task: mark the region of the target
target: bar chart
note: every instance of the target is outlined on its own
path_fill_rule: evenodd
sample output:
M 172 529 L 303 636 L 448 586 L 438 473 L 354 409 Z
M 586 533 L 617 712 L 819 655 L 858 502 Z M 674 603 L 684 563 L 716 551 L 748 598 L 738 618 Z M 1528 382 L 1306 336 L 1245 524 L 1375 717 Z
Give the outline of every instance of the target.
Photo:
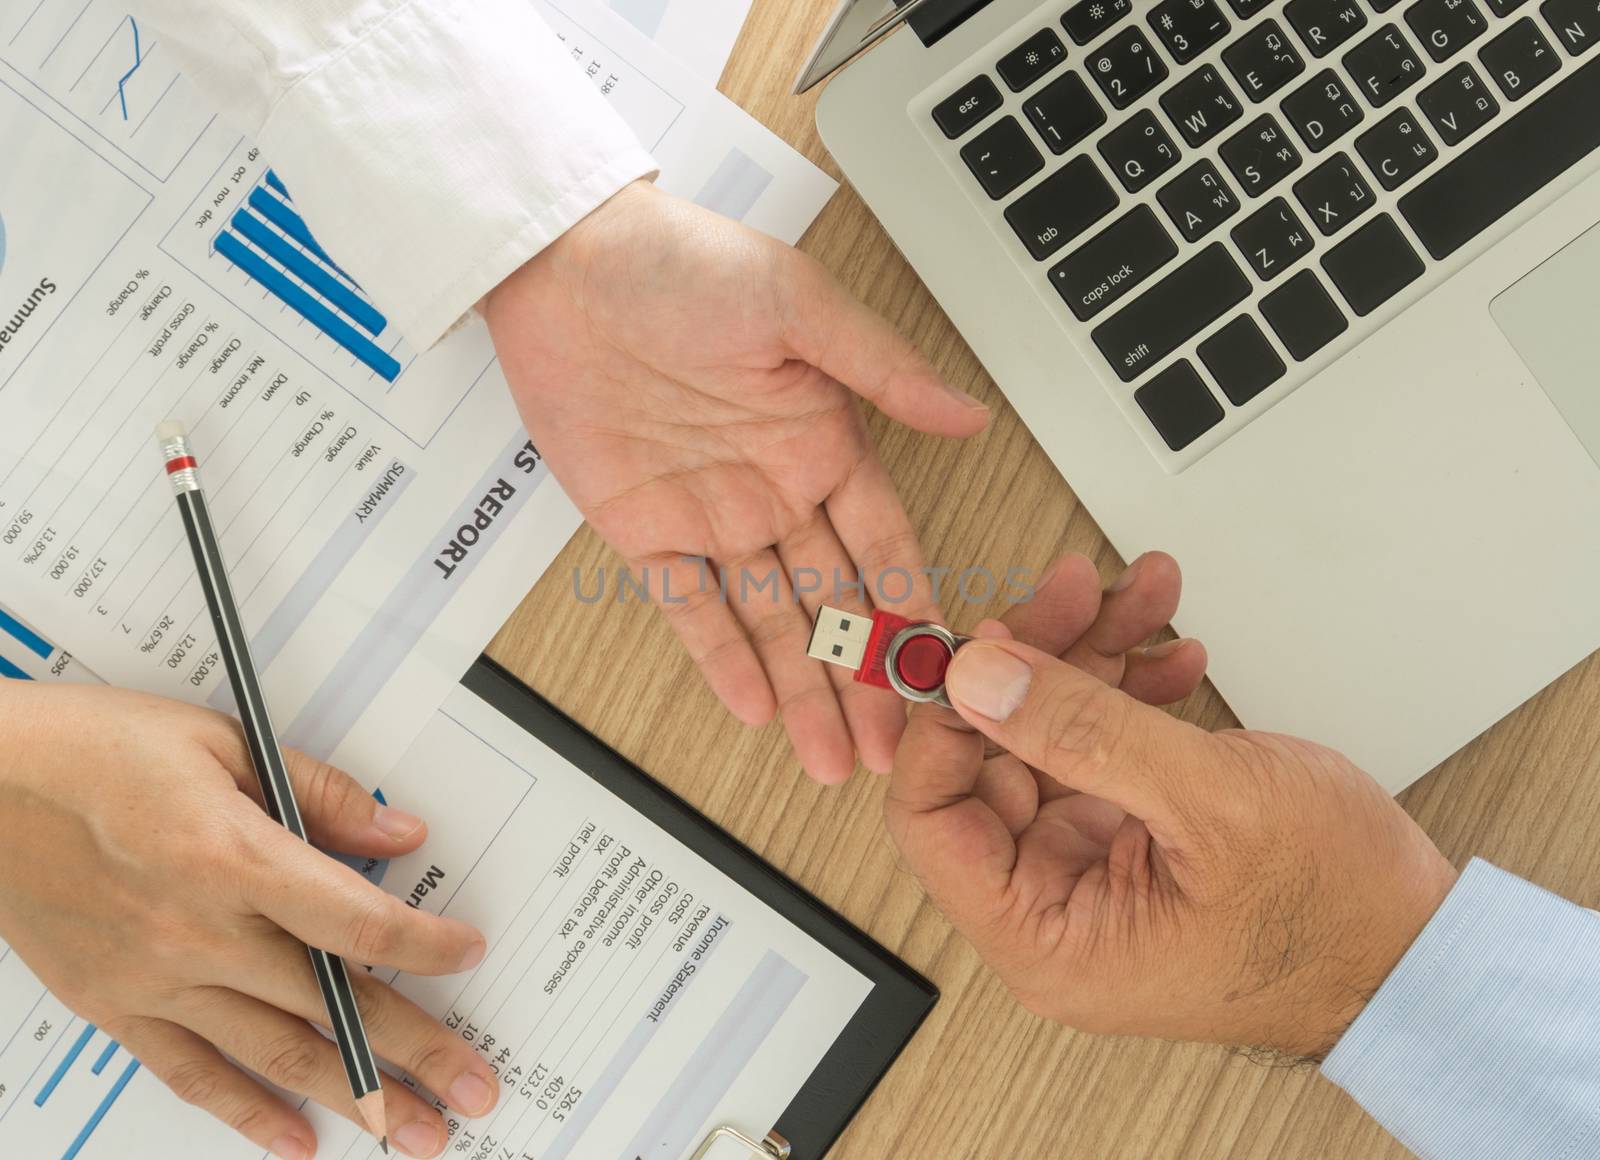
M 0 675 L 12 679 L 33 680 L 32 673 L 7 656 L 28 657 L 33 661 L 48 661 L 55 651 L 54 646 L 9 613 L 0 607 Z
M 159 39 L 147 33 L 117 0 L 22 0 L 0 8 L 0 56 L 119 152 L 159 180 L 166 180 L 208 127 L 213 117 L 205 103 L 196 99 Z
M 79 1160 L 114 1152 L 114 1146 L 90 1152 L 90 1144 L 110 1131 L 104 1125 L 141 1069 L 140 1063 L 122 1051 L 119 1043 L 94 1025 L 72 1017 L 57 1001 L 35 985 L 26 991 L 37 996 L 0 1050 L 0 1079 L 19 1084 L 15 1090 L 0 1081 L 0 1139 L 30 1139 L 40 1160 Z M 15 962 L 14 972 L 26 973 L 0 943 L 0 966 Z M 23 1079 L 12 1078 L 27 1069 Z
M 19 680 L 90 682 L 98 680 L 67 653 L 57 647 L 4 607 L 0 605 L 0 678 Z
M 424 354 L 411 349 L 359 283 L 320 243 L 293 198 L 292 182 L 266 166 L 254 147 L 242 142 L 161 241 L 162 249 L 272 332 L 323 377 L 347 391 L 418 446 L 425 447 L 492 363 L 495 353 L 482 327 L 463 327 Z
M 342 272 L 316 241 L 305 222 L 292 207 L 286 186 L 268 169 L 261 184 L 250 191 L 246 205 L 237 210 L 213 238 L 213 250 L 390 385 L 404 369 L 393 353 L 376 344 L 389 325 L 383 315 L 362 296 L 359 287 Z

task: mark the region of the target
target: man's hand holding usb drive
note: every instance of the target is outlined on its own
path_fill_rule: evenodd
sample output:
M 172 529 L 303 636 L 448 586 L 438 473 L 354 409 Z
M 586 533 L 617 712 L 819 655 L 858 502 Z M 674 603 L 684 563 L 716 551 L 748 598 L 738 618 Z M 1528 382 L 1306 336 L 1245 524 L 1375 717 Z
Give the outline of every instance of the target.
M 1100 600 L 1097 579 L 1086 559 L 1058 561 L 1032 603 L 1018 606 L 1004 623 L 987 621 L 950 661 L 944 687 L 953 707 L 917 706 L 897 754 L 886 811 L 890 833 L 931 896 L 1025 1004 L 1038 1013 L 1083 1030 L 1249 1045 L 1317 1059 L 1330 1049 L 1432 916 L 1455 879 L 1454 869 L 1386 791 L 1340 755 L 1306 741 L 1240 730 L 1210 734 L 1150 706 L 1185 696 L 1200 681 L 1205 652 L 1193 641 L 1128 651 L 1171 617 L 1179 596 L 1176 565 L 1154 553 L 1134 562 L 1131 583 Z

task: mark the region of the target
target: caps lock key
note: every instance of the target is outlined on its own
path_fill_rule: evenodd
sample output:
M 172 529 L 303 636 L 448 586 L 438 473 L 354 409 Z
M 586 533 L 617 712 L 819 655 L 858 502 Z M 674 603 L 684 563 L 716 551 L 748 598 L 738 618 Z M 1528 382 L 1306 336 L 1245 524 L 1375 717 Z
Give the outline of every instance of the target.
M 1149 206 L 1138 206 L 1050 270 L 1050 280 L 1078 321 L 1088 321 L 1118 301 L 1177 255 L 1178 248 Z

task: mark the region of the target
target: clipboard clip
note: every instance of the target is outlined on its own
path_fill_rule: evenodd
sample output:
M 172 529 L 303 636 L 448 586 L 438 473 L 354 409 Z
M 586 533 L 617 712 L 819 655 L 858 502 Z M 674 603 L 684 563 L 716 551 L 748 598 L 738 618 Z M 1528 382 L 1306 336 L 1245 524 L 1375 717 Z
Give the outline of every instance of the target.
M 704 1160 L 719 1141 L 730 1141 L 746 1150 L 748 1155 L 763 1160 L 788 1160 L 792 1151 L 790 1143 L 776 1132 L 769 1132 L 764 1140 L 757 1141 L 732 1127 L 724 1125 L 711 1132 L 692 1156 L 690 1160 Z

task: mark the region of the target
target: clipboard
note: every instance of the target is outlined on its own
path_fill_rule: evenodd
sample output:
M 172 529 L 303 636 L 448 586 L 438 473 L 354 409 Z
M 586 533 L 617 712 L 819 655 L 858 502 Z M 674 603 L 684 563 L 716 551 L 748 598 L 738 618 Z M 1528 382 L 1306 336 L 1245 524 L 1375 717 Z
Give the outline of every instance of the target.
M 822 1160 L 937 1003 L 939 992 L 929 981 L 783 875 L 693 807 L 587 731 L 492 660 L 484 656 L 462 677 L 462 686 L 549 747 L 608 792 L 628 804 L 868 979 L 873 989 L 765 1138 L 757 1140 L 730 1126 L 718 1126 L 689 1158 L 703 1160 L 724 1140 L 755 1160 Z

